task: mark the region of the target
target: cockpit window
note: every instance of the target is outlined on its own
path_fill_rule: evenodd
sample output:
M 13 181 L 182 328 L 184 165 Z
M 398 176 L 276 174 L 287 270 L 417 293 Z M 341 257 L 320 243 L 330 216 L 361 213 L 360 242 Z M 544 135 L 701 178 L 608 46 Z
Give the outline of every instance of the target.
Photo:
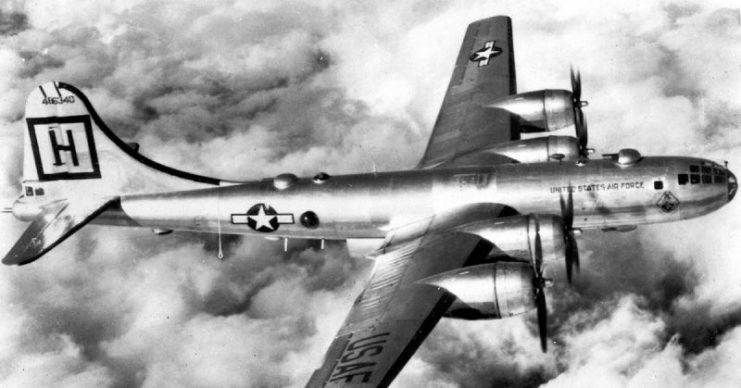
M 44 189 L 39 187 L 35 189 L 35 194 L 36 196 L 40 196 L 44 195 Z
M 680 185 L 684 185 L 688 183 L 695 184 L 708 184 L 719 183 L 724 184 L 726 181 L 726 170 L 717 164 L 713 163 L 714 164 L 701 165 L 690 165 L 689 167 L 691 174 L 678 174 L 678 182 Z
M 26 186 L 25 189 L 25 195 L 28 196 L 33 196 L 33 188 L 29 186 Z

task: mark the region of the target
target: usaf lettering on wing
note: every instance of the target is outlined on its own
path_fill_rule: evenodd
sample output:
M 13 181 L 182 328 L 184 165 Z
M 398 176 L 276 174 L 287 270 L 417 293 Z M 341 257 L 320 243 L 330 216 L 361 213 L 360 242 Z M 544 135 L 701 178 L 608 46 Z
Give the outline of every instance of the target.
M 333 382 L 342 381 L 347 383 L 356 382 L 368 382 L 372 375 L 372 368 L 377 363 L 368 358 L 374 358 L 378 356 L 383 352 L 384 346 L 388 339 L 389 333 L 383 333 L 358 339 L 348 343 L 332 373 L 329 381 Z

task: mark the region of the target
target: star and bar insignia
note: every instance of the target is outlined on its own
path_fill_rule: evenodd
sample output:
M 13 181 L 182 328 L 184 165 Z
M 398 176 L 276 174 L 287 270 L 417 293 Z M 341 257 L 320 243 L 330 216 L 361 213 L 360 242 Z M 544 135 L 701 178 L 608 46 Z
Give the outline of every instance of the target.
M 272 232 L 278 229 L 281 224 L 294 224 L 294 218 L 292 213 L 280 214 L 272 207 L 261 203 L 253 205 L 245 214 L 231 214 L 231 222 L 234 224 L 246 224 L 252 229 L 259 232 Z
M 488 65 L 490 58 L 497 56 L 501 54 L 503 50 L 500 48 L 495 46 L 495 41 L 489 41 L 484 44 L 484 47 L 474 52 L 468 59 L 473 62 L 478 62 L 478 66 L 480 67 Z

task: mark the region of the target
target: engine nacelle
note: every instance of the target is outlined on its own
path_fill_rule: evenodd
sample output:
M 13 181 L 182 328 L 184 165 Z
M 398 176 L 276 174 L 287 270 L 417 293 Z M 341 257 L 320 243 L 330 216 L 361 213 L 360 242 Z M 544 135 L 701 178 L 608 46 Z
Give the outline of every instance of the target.
M 420 282 L 439 287 L 456 296 L 456 300 L 446 313 L 446 317 L 469 319 L 491 319 L 502 318 L 522 314 L 536 307 L 535 302 L 535 289 L 533 281 L 533 271 L 530 264 L 515 262 L 496 262 L 493 263 L 461 268 L 443 273 L 421 280 Z
M 487 153 L 493 153 L 505 156 L 515 160 L 521 163 L 533 163 L 553 161 L 572 160 L 579 160 L 579 147 L 577 138 L 566 136 L 547 136 L 498 144 L 486 150 Z
M 526 216 L 515 216 L 481 221 L 464 225 L 461 229 L 466 232 L 477 235 L 495 245 L 493 256 L 505 256 L 526 262 L 531 262 L 534 254 L 536 233 L 540 234 L 543 262 L 553 261 L 562 262 L 565 255 L 565 246 L 563 222 L 560 217 L 551 215 L 528 215 Z
M 519 117 L 522 132 L 537 132 L 552 131 L 572 126 L 575 122 L 572 92 L 565 90 L 554 90 L 546 89 L 507 96 L 486 105 L 490 107 L 503 109 Z

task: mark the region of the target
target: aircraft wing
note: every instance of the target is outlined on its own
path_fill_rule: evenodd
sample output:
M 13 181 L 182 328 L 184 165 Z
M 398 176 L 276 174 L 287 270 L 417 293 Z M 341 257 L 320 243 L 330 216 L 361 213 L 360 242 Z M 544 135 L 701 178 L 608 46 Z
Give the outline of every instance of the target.
M 516 93 L 516 82 L 512 36 L 511 18 L 504 16 L 498 16 L 477 21 L 469 25 L 464 38 L 449 85 L 425 152 L 417 168 L 431 168 L 453 159 L 491 145 L 520 139 L 516 122 L 509 113 L 503 110 L 483 107 L 484 105 L 498 98 Z
M 389 385 L 456 298 L 442 289 L 417 282 L 427 277 L 457 268 L 482 263 L 494 245 L 478 236 L 458 231 L 458 226 L 481 219 L 482 214 L 491 217 L 507 214 L 510 209 L 504 206 L 488 204 L 476 204 L 406 227 L 394 234 L 389 244 L 384 247 L 384 253 L 377 257 L 372 275 L 364 290 L 356 300 L 349 314 L 327 352 L 321 367 L 315 371 L 306 387 L 338 387 L 342 386 L 381 387 Z
M 46 205 L 42 215 L 31 224 L 3 259 L 3 264 L 10 265 L 23 265 L 35 261 L 82 227 L 117 201 L 118 197 L 112 198 L 87 199 L 83 201 L 71 202 L 67 200 L 59 200 Z

